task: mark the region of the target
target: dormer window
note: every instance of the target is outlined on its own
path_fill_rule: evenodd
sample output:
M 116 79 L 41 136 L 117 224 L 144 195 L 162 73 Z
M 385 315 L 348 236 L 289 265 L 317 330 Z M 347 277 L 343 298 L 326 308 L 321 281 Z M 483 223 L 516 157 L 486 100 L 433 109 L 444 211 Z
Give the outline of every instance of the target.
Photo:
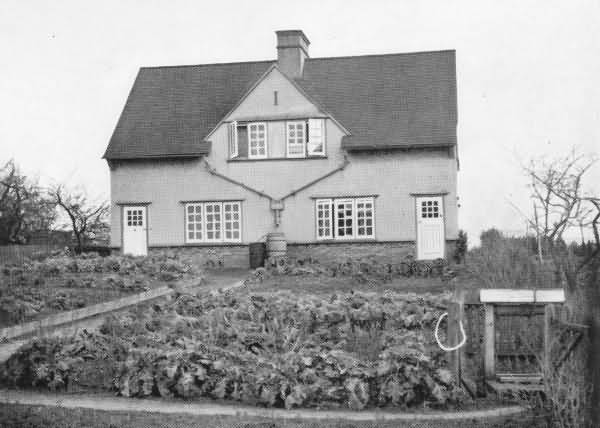
M 324 119 L 311 119 L 299 121 L 288 121 L 286 126 L 287 132 L 286 146 L 287 148 L 287 157 L 292 158 L 301 158 L 313 156 L 325 156 L 324 133 Z
M 306 121 L 295 121 L 291 122 L 287 122 L 287 157 L 306 157 L 306 129 L 307 125 Z
M 325 140 L 324 119 L 308 119 L 308 133 L 307 152 L 308 156 L 325 156 Z
M 325 156 L 325 118 L 310 118 L 285 121 L 272 120 L 265 122 L 229 122 L 229 135 L 228 146 L 229 158 L 233 160 L 249 160 L 299 158 L 317 158 Z M 268 141 L 268 135 L 271 136 L 272 141 Z
M 266 125 L 263 121 L 259 123 L 248 123 L 248 159 L 261 159 L 267 157 L 267 138 Z

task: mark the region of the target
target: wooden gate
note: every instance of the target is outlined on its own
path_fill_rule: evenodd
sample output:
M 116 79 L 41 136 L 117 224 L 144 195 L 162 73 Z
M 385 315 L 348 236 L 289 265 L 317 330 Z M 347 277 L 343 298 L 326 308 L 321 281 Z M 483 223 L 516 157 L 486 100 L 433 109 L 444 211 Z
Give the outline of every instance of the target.
M 515 305 L 494 305 L 495 332 L 494 349 L 495 361 L 495 371 L 497 377 L 521 375 L 541 376 L 540 365 L 540 359 L 543 358 L 545 346 L 544 329 L 545 316 L 544 305 L 529 305 L 525 304 Z

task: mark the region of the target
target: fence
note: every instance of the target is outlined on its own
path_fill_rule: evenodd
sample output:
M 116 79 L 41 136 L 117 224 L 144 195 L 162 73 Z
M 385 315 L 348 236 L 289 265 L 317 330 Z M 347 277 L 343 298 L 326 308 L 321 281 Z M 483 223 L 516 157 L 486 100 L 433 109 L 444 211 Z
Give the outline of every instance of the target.
M 22 264 L 28 258 L 35 258 L 48 256 L 53 252 L 65 247 L 57 244 L 45 243 L 47 244 L 23 245 L 12 245 L 0 246 L 0 264 Z

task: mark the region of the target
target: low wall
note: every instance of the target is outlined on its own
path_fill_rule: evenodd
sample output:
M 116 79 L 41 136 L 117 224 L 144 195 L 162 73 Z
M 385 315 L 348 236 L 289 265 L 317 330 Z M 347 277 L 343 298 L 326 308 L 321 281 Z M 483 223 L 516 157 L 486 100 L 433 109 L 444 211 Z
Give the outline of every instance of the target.
M 341 243 L 333 243 L 303 244 L 288 244 L 288 249 L 287 254 L 290 259 L 303 259 L 312 258 L 318 260 L 321 264 L 336 263 L 340 263 L 352 259 L 359 259 L 367 257 L 373 257 L 383 263 L 397 263 L 402 260 L 408 255 L 415 255 L 416 248 L 414 242 L 363 242 Z
M 237 245 L 192 246 L 170 247 L 153 247 L 149 248 L 149 255 L 158 254 L 164 254 L 168 256 L 176 256 L 182 261 L 197 266 L 204 267 L 208 266 L 242 268 L 249 268 L 249 252 L 248 245 L 242 244 Z
M 374 257 L 382 263 L 397 263 L 403 260 L 409 255 L 416 256 L 416 244 L 412 241 L 405 241 L 401 242 L 338 242 L 316 243 L 287 243 L 287 255 L 291 260 L 313 258 L 324 264 L 345 262 L 349 259 L 359 259 L 367 257 Z M 236 244 L 232 245 L 212 245 L 169 247 L 149 247 L 149 254 L 165 254 L 169 256 L 176 256 L 183 261 L 200 267 L 213 266 L 218 267 L 249 268 L 249 249 L 247 244 Z M 447 241 L 446 246 L 447 259 L 451 259 L 454 252 L 455 241 Z

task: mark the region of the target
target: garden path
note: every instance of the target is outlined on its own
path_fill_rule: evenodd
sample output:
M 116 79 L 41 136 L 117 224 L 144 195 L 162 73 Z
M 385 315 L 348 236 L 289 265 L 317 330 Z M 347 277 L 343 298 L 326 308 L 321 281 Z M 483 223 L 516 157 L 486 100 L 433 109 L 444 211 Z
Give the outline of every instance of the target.
M 102 394 L 86 394 L 44 393 L 29 391 L 21 391 L 0 389 L 0 403 L 51 406 L 58 406 L 66 408 L 84 408 L 109 411 L 144 412 L 154 412 L 168 414 L 183 414 L 217 416 L 233 416 L 287 419 L 338 420 L 363 421 L 435 421 L 468 420 L 504 417 L 517 415 L 525 412 L 526 408 L 516 405 L 477 410 L 445 411 L 424 411 L 418 413 L 377 409 L 370 411 L 296 409 L 292 410 L 260 408 L 247 406 L 219 404 L 207 401 L 192 402 L 161 399 L 135 399 Z

